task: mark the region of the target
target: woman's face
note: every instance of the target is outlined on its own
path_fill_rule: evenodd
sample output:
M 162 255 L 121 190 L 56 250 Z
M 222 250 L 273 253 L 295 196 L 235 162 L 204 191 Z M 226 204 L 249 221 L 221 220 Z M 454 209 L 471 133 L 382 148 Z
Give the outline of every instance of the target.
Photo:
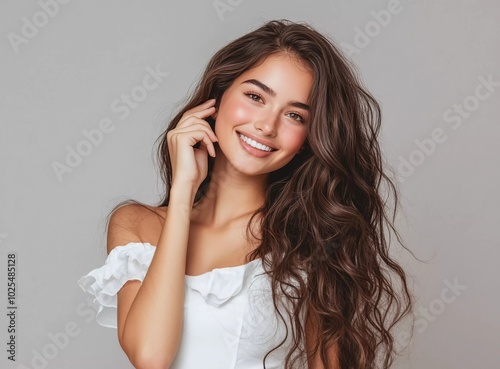
M 302 64 L 286 55 L 281 54 L 268 57 L 262 64 L 241 74 L 225 92 L 221 98 L 219 107 L 213 116 L 216 120 L 215 131 L 220 149 L 225 157 L 238 171 L 251 175 L 269 173 L 282 167 L 292 160 L 303 144 L 306 138 L 306 128 L 309 118 L 307 102 L 313 83 L 313 75 Z M 240 134 L 273 148 L 272 153 L 248 146 L 240 137 Z

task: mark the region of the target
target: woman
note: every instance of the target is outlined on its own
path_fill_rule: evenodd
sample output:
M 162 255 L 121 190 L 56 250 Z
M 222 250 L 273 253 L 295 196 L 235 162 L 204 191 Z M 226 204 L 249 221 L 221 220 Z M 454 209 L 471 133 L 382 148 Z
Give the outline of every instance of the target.
M 403 269 L 389 256 L 384 226 L 389 226 L 397 235 L 380 192 L 381 180 L 385 178 L 397 201 L 397 190 L 383 169 L 383 161 L 377 138 L 380 126 L 380 106 L 362 86 L 348 61 L 331 41 L 306 24 L 274 20 L 228 44 L 213 56 L 190 100 L 171 121 L 161 137 L 158 153 L 166 189 L 164 199 L 155 208 L 132 200 L 118 205 L 111 213 L 107 237 L 108 258 L 104 266 L 94 270 L 78 282 L 85 290 L 94 294 L 101 305 L 97 319 L 104 326 L 117 327 L 120 345 L 136 368 L 388 368 L 393 361 L 395 340 L 390 329 L 412 310 L 413 301 Z M 400 292 L 391 284 L 395 275 L 401 283 Z

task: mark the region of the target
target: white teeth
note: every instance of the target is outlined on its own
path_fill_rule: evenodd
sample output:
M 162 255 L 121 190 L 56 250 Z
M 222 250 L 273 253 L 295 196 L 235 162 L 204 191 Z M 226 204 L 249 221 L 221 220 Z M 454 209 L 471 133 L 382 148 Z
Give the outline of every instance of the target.
M 259 143 L 241 134 L 239 134 L 239 137 L 248 144 L 253 147 L 268 152 L 272 151 L 273 149 L 265 145 Z

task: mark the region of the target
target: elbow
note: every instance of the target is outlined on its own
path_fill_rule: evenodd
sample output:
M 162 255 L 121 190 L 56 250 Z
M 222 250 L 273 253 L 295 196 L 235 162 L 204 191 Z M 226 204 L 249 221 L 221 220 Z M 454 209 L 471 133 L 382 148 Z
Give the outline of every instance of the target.
M 172 361 L 171 360 L 167 360 L 164 358 L 152 357 L 142 356 L 144 357 L 139 357 L 133 362 L 132 363 L 136 369 L 169 369 Z
M 159 355 L 141 354 L 137 354 L 133 356 L 129 356 L 130 361 L 136 369 L 169 369 L 171 364 L 173 360 L 168 357 L 163 357 Z
M 120 345 L 122 349 L 127 356 L 132 365 L 137 369 L 169 369 L 174 359 L 164 354 L 153 353 L 149 350 L 138 348 L 137 345 L 127 345 L 126 342 L 120 341 Z

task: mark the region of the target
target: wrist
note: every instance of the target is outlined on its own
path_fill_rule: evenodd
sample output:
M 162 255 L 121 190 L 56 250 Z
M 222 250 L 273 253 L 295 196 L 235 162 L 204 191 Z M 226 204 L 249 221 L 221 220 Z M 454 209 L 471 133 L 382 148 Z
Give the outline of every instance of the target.
M 172 184 L 170 191 L 170 198 L 169 203 L 176 202 L 180 202 L 188 205 L 192 207 L 196 193 L 196 192 L 193 186 L 186 184 L 176 184 Z

